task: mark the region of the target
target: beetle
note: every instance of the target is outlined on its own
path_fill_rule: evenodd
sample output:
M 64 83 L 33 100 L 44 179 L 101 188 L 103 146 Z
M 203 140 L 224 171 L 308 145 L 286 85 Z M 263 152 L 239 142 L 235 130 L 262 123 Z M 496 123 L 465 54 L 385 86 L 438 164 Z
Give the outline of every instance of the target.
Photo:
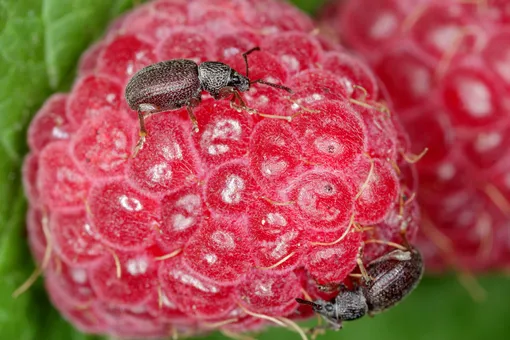
M 406 247 L 402 249 L 396 249 L 372 261 L 366 268 L 367 279 L 363 280 L 351 290 L 342 285 L 339 294 L 331 301 L 318 300 L 310 301 L 297 298 L 298 303 L 310 305 L 314 311 L 323 317 L 330 325 L 332 329 L 337 330 L 342 329 L 342 321 L 349 321 L 358 319 L 367 314 L 371 316 L 384 311 L 396 305 L 412 292 L 419 283 L 424 271 L 424 266 L 422 256 L 418 249 L 409 244 L 404 236 Z
M 240 93 L 249 90 L 252 84 L 259 83 L 274 87 L 292 93 L 291 89 L 285 86 L 268 82 L 261 79 L 253 80 L 249 79 L 248 55 L 255 51 L 260 51 L 260 47 L 257 46 L 242 54 L 246 67 L 246 77 L 224 63 L 215 61 L 206 61 L 199 64 L 191 60 L 185 59 L 175 59 L 152 64 L 135 73 L 128 83 L 125 89 L 125 98 L 130 108 L 137 111 L 139 120 L 140 128 L 139 132 L 140 138 L 134 150 L 133 158 L 143 146 L 147 132 L 145 125 L 145 118 L 152 114 L 186 107 L 187 111 L 195 132 L 199 131 L 197 121 L 192 109 L 201 103 L 201 95 L 203 91 L 208 92 L 215 100 L 231 97 L 231 106 L 237 109 L 243 109 L 253 113 L 257 111 L 247 107 Z

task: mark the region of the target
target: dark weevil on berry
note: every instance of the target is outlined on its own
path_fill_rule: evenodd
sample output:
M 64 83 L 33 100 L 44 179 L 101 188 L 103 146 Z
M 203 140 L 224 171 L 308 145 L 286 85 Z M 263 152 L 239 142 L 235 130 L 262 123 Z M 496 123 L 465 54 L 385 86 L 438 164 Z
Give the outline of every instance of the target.
M 369 263 L 365 271 L 370 279 L 361 281 L 352 291 L 342 285 L 338 295 L 332 301 L 317 300 L 313 302 L 297 298 L 296 302 L 309 305 L 328 322 L 333 329 L 337 330 L 342 328 L 342 321 L 349 321 L 358 319 L 367 314 L 373 315 L 389 309 L 401 301 L 413 291 L 420 281 L 424 270 L 423 260 L 419 250 L 410 245 L 405 238 L 406 249 L 396 249 Z
M 291 92 L 291 89 L 282 85 L 275 84 L 259 79 L 253 81 L 249 79 L 249 70 L 247 56 L 254 51 L 259 51 L 260 47 L 255 47 L 242 54 L 246 67 L 246 77 L 224 63 L 213 61 L 206 61 L 199 64 L 191 60 L 183 59 L 175 59 L 161 62 L 150 65 L 137 72 L 130 80 L 125 89 L 125 97 L 130 108 L 137 111 L 140 124 L 140 139 L 133 154 L 133 158 L 143 146 L 147 132 L 144 121 L 147 115 L 181 108 L 185 106 L 195 131 L 198 132 L 198 124 L 192 109 L 200 104 L 202 91 L 209 92 L 214 99 L 223 99 L 231 96 L 231 104 L 237 108 L 248 109 L 240 94 L 242 92 L 248 91 L 252 83 L 260 83 Z

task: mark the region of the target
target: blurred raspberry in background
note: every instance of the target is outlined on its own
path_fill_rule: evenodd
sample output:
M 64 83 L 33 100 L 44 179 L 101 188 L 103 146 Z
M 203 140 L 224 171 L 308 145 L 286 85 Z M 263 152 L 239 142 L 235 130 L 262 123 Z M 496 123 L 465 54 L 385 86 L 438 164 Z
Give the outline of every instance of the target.
M 510 135 L 510 1 L 355 0 L 331 2 L 323 13 L 322 23 L 325 31 L 339 36 L 341 40 L 367 60 L 387 88 L 398 114 L 411 137 L 413 153 L 420 154 L 427 146 L 428 152 L 417 164 L 420 181 L 418 199 L 423 209 L 423 226 L 418 243 L 426 258 L 429 271 L 441 271 L 449 267 L 472 271 L 507 270 L 510 265 Z

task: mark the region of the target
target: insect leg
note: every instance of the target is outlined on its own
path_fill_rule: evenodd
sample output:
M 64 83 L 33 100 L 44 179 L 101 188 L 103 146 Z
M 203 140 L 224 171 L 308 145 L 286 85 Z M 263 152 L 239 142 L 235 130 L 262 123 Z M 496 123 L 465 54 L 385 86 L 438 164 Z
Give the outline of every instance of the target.
M 145 116 L 143 112 L 139 111 L 138 110 L 138 115 L 140 127 L 139 133 L 140 137 L 144 137 L 147 135 L 147 131 L 145 125 Z
M 234 90 L 232 90 L 233 95 L 232 100 L 235 104 L 236 99 L 239 104 L 239 106 L 244 109 L 248 107 L 247 106 L 246 103 L 242 97 L 242 96 L 238 91 Z
M 230 103 L 232 108 L 233 108 L 240 112 L 244 110 L 245 111 L 252 114 L 258 114 L 258 111 L 254 109 L 250 109 L 246 104 L 246 103 L 242 97 L 242 96 L 237 90 L 233 89 L 231 89 L 232 97 Z
M 135 158 L 138 153 L 143 147 L 147 135 L 147 131 L 145 125 L 145 117 L 144 113 L 140 110 L 137 111 L 138 115 L 140 128 L 139 131 L 139 139 L 134 149 L 132 154 L 132 158 Z
M 230 107 L 240 112 L 244 111 L 250 114 L 255 114 L 261 117 L 275 119 L 280 119 L 285 120 L 290 122 L 293 118 L 289 116 L 281 116 L 262 113 L 256 109 L 248 107 L 241 94 L 236 89 L 232 89 L 231 91 L 233 95 L 230 101 Z M 240 103 L 236 103 L 236 99 L 238 102 Z
M 363 246 L 361 246 L 356 257 L 356 261 L 361 273 L 362 277 L 365 282 L 370 282 L 372 279 L 368 274 L 364 264 L 363 261 Z
M 191 121 L 193 126 L 193 130 L 197 133 L 199 132 L 198 123 L 196 118 L 194 114 L 191 106 L 190 105 L 186 105 L 186 109 L 188 113 L 188 115 Z
M 412 249 L 412 247 L 408 240 L 407 235 L 407 228 L 403 228 L 405 229 L 401 229 L 400 233 L 403 240 L 404 246 L 408 249 Z
M 320 316 L 329 324 L 330 328 L 331 329 L 337 331 L 341 329 L 342 329 L 342 321 L 338 320 L 322 315 Z

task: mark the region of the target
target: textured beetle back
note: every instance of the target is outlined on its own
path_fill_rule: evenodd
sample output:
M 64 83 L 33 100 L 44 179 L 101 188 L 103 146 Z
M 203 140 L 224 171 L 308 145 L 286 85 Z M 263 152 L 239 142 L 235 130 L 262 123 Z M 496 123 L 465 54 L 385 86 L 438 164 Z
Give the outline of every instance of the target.
M 183 59 L 176 59 L 153 64 L 141 70 L 132 77 L 126 87 L 125 96 L 130 107 L 134 110 L 139 110 L 141 105 L 151 105 L 158 108 L 153 111 L 160 111 L 176 109 L 186 105 L 190 98 L 196 98 L 200 96 L 201 89 L 200 82 L 198 78 L 198 66 L 194 61 Z
M 208 61 L 201 63 L 198 67 L 198 76 L 200 80 L 203 90 L 208 92 L 215 98 L 217 98 L 221 89 L 227 86 L 230 78 L 231 71 L 231 67 L 221 62 Z
M 368 275 L 374 279 L 371 282 L 365 285 L 363 289 L 370 312 L 375 313 L 385 310 L 397 304 L 409 294 L 418 284 L 423 274 L 424 269 L 422 257 L 419 251 L 413 248 L 410 252 L 411 256 L 410 260 L 403 261 L 395 259 L 391 259 L 384 261 L 376 262 L 369 266 L 368 271 Z

